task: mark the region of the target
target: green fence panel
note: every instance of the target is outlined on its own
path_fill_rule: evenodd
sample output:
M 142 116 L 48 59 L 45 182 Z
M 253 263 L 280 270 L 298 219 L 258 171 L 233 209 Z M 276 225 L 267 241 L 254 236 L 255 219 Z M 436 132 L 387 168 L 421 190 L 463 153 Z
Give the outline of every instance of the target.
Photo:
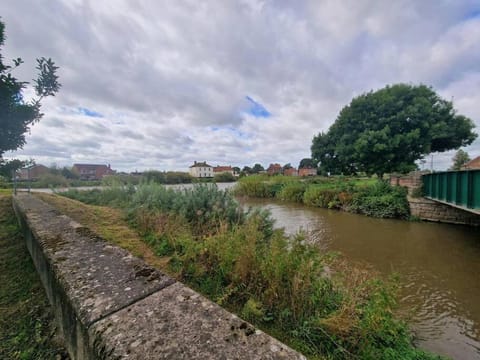
M 468 203 L 468 172 L 463 172 L 461 173 L 460 182 L 460 187 L 461 191 L 460 196 L 460 205 L 464 207 L 467 207 Z
M 480 170 L 466 170 L 462 171 L 457 171 L 441 172 L 423 175 L 422 179 L 423 183 L 424 191 L 425 196 L 441 201 L 472 209 L 480 209 Z
M 454 173 L 448 172 L 450 173 L 446 173 L 446 201 L 452 203 L 450 202 L 454 202 L 454 194 L 456 189 L 457 188 L 453 186 L 454 179 L 455 177 L 455 173 Z
M 473 174 L 473 208 L 478 209 L 480 208 L 480 171 L 475 171 Z

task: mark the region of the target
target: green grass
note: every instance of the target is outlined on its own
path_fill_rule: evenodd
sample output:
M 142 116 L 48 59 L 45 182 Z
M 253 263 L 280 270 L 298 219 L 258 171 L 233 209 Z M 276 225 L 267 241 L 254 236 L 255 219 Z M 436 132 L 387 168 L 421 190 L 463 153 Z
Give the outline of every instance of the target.
M 287 238 L 283 230 L 273 230 L 273 222 L 268 213 L 259 210 L 242 213 L 234 199 L 227 193 L 213 186 L 201 185 L 188 190 L 175 192 L 157 184 L 141 184 L 133 194 L 126 189 L 119 195 L 122 201 L 111 200 L 112 204 L 122 207 L 131 224 L 140 234 L 153 253 L 163 260 L 167 272 L 228 309 L 237 313 L 258 327 L 266 330 L 312 359 L 434 359 L 439 358 L 415 348 L 407 325 L 395 316 L 396 283 L 379 281 L 371 272 L 348 265 L 338 256 L 322 252 L 306 242 L 302 234 Z M 97 196 L 99 203 L 104 204 L 107 197 L 95 192 L 89 194 L 69 193 L 65 195 L 92 200 Z M 292 186 L 290 194 L 299 194 L 296 184 L 278 177 L 273 185 Z M 91 207 L 93 211 L 106 209 Z
M 0 359 L 53 359 L 57 356 L 66 356 L 64 350 L 55 339 L 55 330 L 52 312 L 45 294 L 21 235 L 11 206 L 11 197 L 1 192 L 0 197 Z

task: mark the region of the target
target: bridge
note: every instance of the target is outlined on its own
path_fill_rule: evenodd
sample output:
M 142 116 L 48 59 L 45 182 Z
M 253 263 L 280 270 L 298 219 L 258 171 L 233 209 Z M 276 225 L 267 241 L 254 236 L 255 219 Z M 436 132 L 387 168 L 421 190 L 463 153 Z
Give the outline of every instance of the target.
M 424 191 L 424 196 L 429 199 L 461 209 L 475 214 L 480 215 L 480 169 L 476 170 L 468 170 L 440 172 L 423 175 L 422 179 Z

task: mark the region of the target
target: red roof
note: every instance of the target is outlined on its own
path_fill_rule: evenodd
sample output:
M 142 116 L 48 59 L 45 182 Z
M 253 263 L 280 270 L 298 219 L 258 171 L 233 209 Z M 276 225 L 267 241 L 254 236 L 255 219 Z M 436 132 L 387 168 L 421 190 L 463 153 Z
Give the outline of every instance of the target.
M 480 169 L 480 156 L 479 156 L 462 165 L 461 169 Z
M 232 167 L 230 166 L 217 166 L 213 168 L 213 171 L 216 172 L 229 172 L 233 171 Z
M 74 164 L 73 167 L 79 174 L 81 179 L 87 179 L 94 180 L 92 179 L 98 180 L 104 177 L 102 176 L 115 174 L 115 171 L 110 168 L 110 165 L 96 164 Z

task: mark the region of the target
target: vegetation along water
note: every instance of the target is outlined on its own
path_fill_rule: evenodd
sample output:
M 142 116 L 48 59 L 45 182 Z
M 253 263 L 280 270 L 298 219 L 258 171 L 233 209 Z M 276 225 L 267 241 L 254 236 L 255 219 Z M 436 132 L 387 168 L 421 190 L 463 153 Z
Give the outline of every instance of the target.
M 142 236 L 144 240 L 163 261 L 166 271 L 231 310 L 312 358 L 327 359 L 331 358 L 340 359 L 360 358 L 371 359 L 431 359 L 439 357 L 413 347 L 413 337 L 406 324 L 395 313 L 398 284 L 394 279 L 381 279 L 365 267 L 348 264 L 340 255 L 322 251 L 317 246 L 309 243 L 302 232 L 288 235 L 281 229 L 274 228 L 274 222 L 269 213 L 258 208 L 245 211 L 230 194 L 212 185 L 200 185 L 175 191 L 158 184 L 146 183 L 137 187 L 121 186 L 83 192 L 73 190 L 62 194 L 91 204 L 114 206 L 122 209 L 130 223 Z
M 234 190 L 235 195 L 259 198 L 273 198 L 285 201 L 295 202 L 316 207 L 341 210 L 375 217 L 409 219 L 409 207 L 406 188 L 398 187 L 392 187 L 388 183 L 371 178 L 359 178 L 333 177 L 302 179 L 285 176 L 276 176 L 272 177 L 261 175 L 257 175 L 241 178 Z

